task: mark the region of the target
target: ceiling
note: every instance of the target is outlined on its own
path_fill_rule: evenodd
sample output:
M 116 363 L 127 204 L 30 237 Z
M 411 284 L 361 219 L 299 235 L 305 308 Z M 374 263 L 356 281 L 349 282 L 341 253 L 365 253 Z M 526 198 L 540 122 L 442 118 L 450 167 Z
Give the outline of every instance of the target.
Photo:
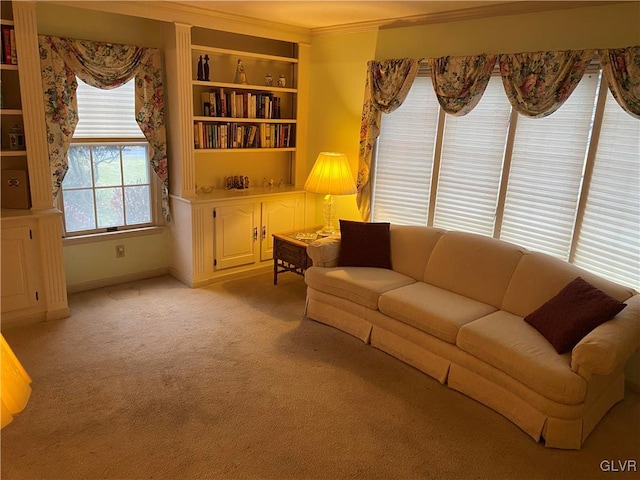
M 197 0 L 193 1 L 176 1 L 176 3 L 223 13 L 243 16 L 288 25 L 310 29 L 326 28 L 374 22 L 390 21 L 412 17 L 438 14 L 484 7 L 492 7 L 503 4 L 524 3 L 559 3 L 554 2 L 480 1 L 386 1 L 371 0 L 365 1 L 330 0 L 298 1 L 285 0 L 273 1 L 247 1 L 243 0 L 229 1 L 216 1 Z

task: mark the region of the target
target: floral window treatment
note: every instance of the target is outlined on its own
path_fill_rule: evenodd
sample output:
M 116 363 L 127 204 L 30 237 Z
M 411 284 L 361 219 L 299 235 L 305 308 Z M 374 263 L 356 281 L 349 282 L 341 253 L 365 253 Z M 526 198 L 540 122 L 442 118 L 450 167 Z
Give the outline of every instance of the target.
M 394 60 L 374 61 L 368 62 L 360 135 L 359 160 L 356 201 L 363 219 L 369 220 L 370 216 L 371 194 L 370 172 L 372 167 L 372 147 L 380 132 L 381 113 L 391 113 L 403 103 L 418 72 L 420 60 L 410 59 L 392 59 Z
M 556 111 L 570 96 L 584 74 L 594 53 L 593 49 L 576 51 L 542 52 L 511 54 L 503 54 L 500 58 L 500 69 L 506 94 L 513 107 L 521 114 L 535 118 L 541 118 L 549 115 Z
M 431 76 L 433 85 L 439 104 L 446 113 L 457 116 L 461 116 L 470 112 L 480 100 L 486 88 L 497 59 L 497 55 L 478 55 L 476 56 L 452 57 L 448 56 L 428 59 L 427 62 L 431 68 Z
M 600 62 L 603 69 L 604 75 L 608 82 L 611 93 L 621 107 L 628 113 L 635 118 L 640 119 L 640 46 L 615 49 L 606 49 L 600 50 Z
M 76 76 L 89 85 L 104 89 L 111 89 L 122 85 L 135 77 L 135 104 L 136 120 L 150 145 L 150 164 L 162 184 L 162 210 L 165 221 L 170 222 L 168 198 L 168 176 L 162 76 L 160 50 L 133 46 L 46 36 L 39 36 L 39 43 L 50 163 L 54 197 L 58 193 L 68 168 L 67 153 L 78 119 L 76 95 L 77 84 Z
M 498 58 L 505 92 L 514 109 L 525 116 L 541 118 L 552 114 L 566 101 L 579 83 L 595 53 L 595 50 L 566 51 L 431 58 L 424 61 L 430 66 L 434 89 L 441 107 L 446 113 L 459 116 L 467 114 L 476 106 L 484 92 L 493 68 Z M 381 114 L 391 112 L 400 106 L 406 97 L 418 71 L 420 60 L 404 59 L 394 59 L 381 61 L 370 61 L 368 65 L 360 137 L 357 204 L 363 220 L 370 220 L 372 147 L 380 132 Z M 636 118 L 640 118 L 640 45 L 616 49 L 599 49 L 599 55 L 602 68 L 612 94 L 623 109 Z

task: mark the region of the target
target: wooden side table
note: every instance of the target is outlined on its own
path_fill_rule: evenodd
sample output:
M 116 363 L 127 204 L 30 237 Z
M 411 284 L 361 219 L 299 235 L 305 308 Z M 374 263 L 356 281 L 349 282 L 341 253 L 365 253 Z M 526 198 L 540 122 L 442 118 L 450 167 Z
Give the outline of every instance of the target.
M 312 261 L 307 254 L 307 245 L 319 237 L 313 234 L 323 227 L 316 227 L 308 229 L 281 233 L 276 233 L 272 235 L 274 244 L 273 252 L 274 268 L 274 285 L 277 285 L 277 278 L 278 274 L 286 272 L 292 272 L 303 276 L 306 269 L 312 265 Z

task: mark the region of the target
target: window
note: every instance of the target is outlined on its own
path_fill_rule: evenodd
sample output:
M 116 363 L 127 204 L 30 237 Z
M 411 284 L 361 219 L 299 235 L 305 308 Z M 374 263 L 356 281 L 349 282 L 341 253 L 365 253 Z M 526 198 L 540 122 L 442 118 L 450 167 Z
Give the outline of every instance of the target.
M 435 145 L 439 106 L 435 95 L 430 94 L 431 79 L 426 77 L 417 77 L 414 84 L 417 88 L 412 88 L 400 109 L 383 116 L 384 127 L 381 131 L 377 155 L 387 161 L 376 163 L 375 180 L 375 197 L 371 209 L 375 218 L 399 224 L 426 224 L 432 172 L 432 163 L 424 160 L 433 157 Z
M 493 234 L 503 161 L 511 110 L 510 104 L 506 97 L 499 77 L 492 77 L 478 105 L 468 114 L 460 117 L 445 115 L 443 142 L 435 208 L 434 226 L 446 229 L 461 229 L 472 232 L 487 235 Z
M 402 106 L 391 114 L 382 116 L 381 134 L 377 142 L 372 204 L 372 220 L 408 224 L 430 225 L 452 230 L 461 230 L 492 236 L 564 259 L 612 280 L 640 289 L 640 122 L 622 110 L 603 83 L 601 72 L 594 70 L 585 75 L 566 103 L 554 113 L 544 118 L 533 119 L 517 114 L 508 103 L 499 75 L 492 78 L 479 104 L 468 115 L 457 117 L 441 114 L 429 76 L 418 76 Z
M 62 184 L 62 200 L 66 235 L 82 235 L 135 228 L 151 225 L 153 221 L 151 170 L 148 160 L 148 145 L 135 120 L 134 109 L 134 81 L 112 90 L 104 90 L 90 86 L 78 80 L 77 99 L 79 120 L 68 153 L 69 168 Z

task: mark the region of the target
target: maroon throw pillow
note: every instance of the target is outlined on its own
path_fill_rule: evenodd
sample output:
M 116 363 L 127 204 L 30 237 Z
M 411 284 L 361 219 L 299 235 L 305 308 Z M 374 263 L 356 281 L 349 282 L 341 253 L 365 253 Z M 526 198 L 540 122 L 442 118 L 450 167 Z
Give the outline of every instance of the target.
M 597 326 L 609 320 L 619 313 L 626 305 L 603 292 L 581 278 L 577 278 L 564 287 L 558 294 L 536 310 L 523 319 L 538 330 L 553 346 L 559 354 L 569 351 L 585 336 Z
M 339 266 L 352 266 L 373 267 L 391 269 L 390 238 L 390 223 L 385 223 L 361 222 L 344 220 L 340 219 L 341 240 L 340 253 L 338 262 Z

